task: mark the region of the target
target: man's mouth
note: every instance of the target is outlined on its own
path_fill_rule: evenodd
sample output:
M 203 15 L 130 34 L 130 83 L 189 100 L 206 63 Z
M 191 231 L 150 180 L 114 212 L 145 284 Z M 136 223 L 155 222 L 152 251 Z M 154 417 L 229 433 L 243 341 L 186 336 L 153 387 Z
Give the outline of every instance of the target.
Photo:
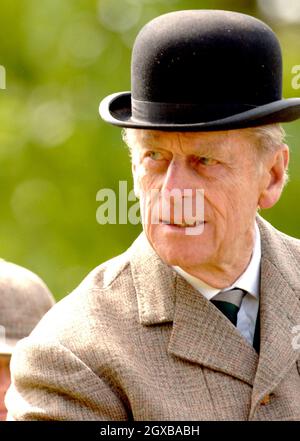
M 172 222 L 168 220 L 161 220 L 161 223 L 165 225 L 167 225 L 184 228 L 198 227 L 199 226 L 205 224 L 205 221 L 196 220 L 192 221 L 187 221 L 179 223 Z

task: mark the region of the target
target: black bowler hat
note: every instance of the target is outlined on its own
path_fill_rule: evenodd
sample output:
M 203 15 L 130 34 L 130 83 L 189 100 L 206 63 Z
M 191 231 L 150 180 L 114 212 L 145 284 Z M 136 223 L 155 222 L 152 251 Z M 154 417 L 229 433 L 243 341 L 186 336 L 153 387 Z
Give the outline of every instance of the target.
M 146 24 L 138 34 L 133 49 L 131 71 L 132 92 L 123 92 L 110 95 L 100 103 L 100 115 L 105 121 L 121 127 L 143 128 L 164 130 L 201 131 L 234 129 L 273 123 L 292 121 L 300 117 L 300 98 L 282 99 L 282 62 L 280 45 L 273 31 L 264 23 L 254 17 L 230 11 L 210 10 L 187 10 L 168 13 L 158 17 Z

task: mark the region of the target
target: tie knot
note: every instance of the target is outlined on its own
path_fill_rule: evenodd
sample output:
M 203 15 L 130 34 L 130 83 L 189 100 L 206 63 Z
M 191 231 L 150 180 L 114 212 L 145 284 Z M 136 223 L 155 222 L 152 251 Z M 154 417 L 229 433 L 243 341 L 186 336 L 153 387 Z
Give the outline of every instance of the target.
M 245 293 L 244 291 L 238 288 L 234 288 L 226 291 L 222 291 L 215 295 L 213 298 L 214 301 L 222 301 L 230 303 L 240 308 L 242 302 L 243 296 L 244 298 Z
M 237 317 L 238 313 L 243 297 L 246 293 L 242 290 L 235 287 L 234 289 L 226 291 L 222 291 L 216 295 L 214 297 L 211 301 L 236 327 L 237 321 Z

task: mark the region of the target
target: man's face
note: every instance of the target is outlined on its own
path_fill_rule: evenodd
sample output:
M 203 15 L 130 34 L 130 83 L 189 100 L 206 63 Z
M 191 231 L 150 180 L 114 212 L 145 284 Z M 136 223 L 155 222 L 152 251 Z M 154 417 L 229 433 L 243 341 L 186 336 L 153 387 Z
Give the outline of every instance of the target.
M 10 385 L 10 368 L 9 370 L 10 356 L 8 355 L 0 355 L 0 421 L 5 421 L 7 413 L 7 411 L 5 407 L 4 402 L 5 395 Z
M 132 131 L 134 145 L 133 156 L 133 172 L 136 190 L 142 195 L 153 189 L 158 189 L 162 201 L 165 192 L 177 188 L 183 193 L 183 189 L 191 189 L 194 197 L 196 189 L 204 189 L 204 232 L 195 236 L 186 234 L 186 228 L 172 224 L 172 204 L 171 208 L 171 225 L 164 224 L 162 218 L 160 223 L 150 223 L 150 205 L 145 208 L 144 230 L 151 244 L 162 259 L 170 265 L 177 265 L 191 272 L 200 266 L 217 271 L 219 266 L 223 267 L 230 263 L 234 254 L 237 259 L 242 249 L 250 249 L 253 245 L 253 227 L 260 194 L 264 186 L 265 178 L 261 162 L 255 146 L 251 145 L 249 137 L 241 130 L 217 132 L 171 132 L 140 130 Z

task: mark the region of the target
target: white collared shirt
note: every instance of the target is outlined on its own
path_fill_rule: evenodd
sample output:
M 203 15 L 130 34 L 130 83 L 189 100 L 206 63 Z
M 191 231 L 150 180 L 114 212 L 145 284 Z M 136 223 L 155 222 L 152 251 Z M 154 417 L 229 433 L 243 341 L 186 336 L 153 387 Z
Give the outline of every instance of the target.
M 247 268 L 242 274 L 234 283 L 234 284 L 222 290 L 223 291 L 229 290 L 235 287 L 242 289 L 247 292 L 242 301 L 237 320 L 237 328 L 239 331 L 252 346 L 253 342 L 256 322 L 259 306 L 260 278 L 261 248 L 261 241 L 259 229 L 255 221 L 255 242 L 250 262 Z M 174 270 L 180 274 L 184 278 L 197 290 L 209 300 L 210 300 L 221 291 L 221 290 L 208 285 L 198 278 L 195 277 L 184 271 L 181 267 L 173 266 Z

